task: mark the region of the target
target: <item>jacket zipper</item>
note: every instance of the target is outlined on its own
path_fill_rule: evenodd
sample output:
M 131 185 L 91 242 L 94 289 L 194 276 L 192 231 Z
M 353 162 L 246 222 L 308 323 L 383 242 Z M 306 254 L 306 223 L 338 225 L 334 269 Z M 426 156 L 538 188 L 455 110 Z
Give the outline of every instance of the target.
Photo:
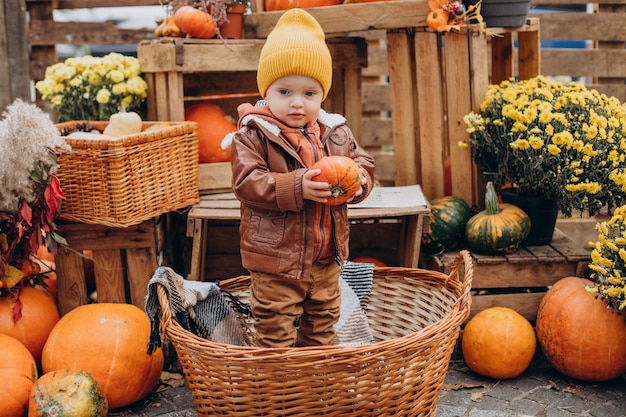
M 323 220 L 326 214 L 325 212 L 327 208 L 325 205 L 322 205 L 321 212 L 320 221 L 318 225 L 318 229 L 320 230 L 321 240 L 321 245 L 319 250 L 316 256 L 316 260 L 320 256 L 325 245 L 326 237 L 324 233 Z M 314 160 L 316 163 L 319 159 L 319 156 L 317 146 L 311 138 L 305 127 L 301 127 L 300 130 L 310 144 L 313 150 L 314 156 Z

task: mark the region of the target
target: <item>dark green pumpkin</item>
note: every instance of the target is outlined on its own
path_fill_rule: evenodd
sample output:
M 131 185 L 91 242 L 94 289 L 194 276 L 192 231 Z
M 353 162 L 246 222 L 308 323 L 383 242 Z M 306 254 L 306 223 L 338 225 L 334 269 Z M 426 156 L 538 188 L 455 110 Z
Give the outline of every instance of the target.
M 463 238 L 466 223 L 471 216 L 471 208 L 463 199 L 452 196 L 448 196 L 432 200 L 429 205 L 430 209 L 430 232 L 422 236 L 422 251 L 431 253 L 458 247 Z
M 527 214 L 517 206 L 504 203 L 500 205 L 493 183 L 488 182 L 485 196 L 485 209 L 469 219 L 465 228 L 465 236 L 471 250 L 488 254 L 500 254 L 511 253 L 517 250 L 530 231 L 531 221 Z

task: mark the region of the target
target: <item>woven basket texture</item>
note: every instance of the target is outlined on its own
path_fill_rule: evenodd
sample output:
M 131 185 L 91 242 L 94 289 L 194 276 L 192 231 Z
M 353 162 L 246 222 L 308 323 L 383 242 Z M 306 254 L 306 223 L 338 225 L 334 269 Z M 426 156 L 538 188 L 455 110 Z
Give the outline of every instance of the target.
M 431 416 L 435 414 L 438 398 L 462 324 L 468 316 L 471 302 L 470 291 L 474 265 L 468 251 L 462 251 L 456 259 L 450 274 L 420 269 L 387 267 L 374 269 L 373 286 L 366 313 L 375 338 L 374 343 L 360 346 L 331 346 L 270 349 L 219 344 L 205 340 L 184 329 L 172 318 L 165 289 L 156 287 L 161 308 L 161 333 L 174 345 L 199 416 L 377 416 Z M 249 276 L 244 276 L 221 281 L 220 286 L 245 302 L 248 298 Z
M 193 122 L 143 122 L 143 132 L 112 139 L 90 139 L 64 138 L 73 147 L 71 152 L 62 153 L 59 158 L 59 169 L 57 174 L 66 197 L 59 212 L 59 218 L 64 220 L 115 227 L 129 227 L 168 212 L 184 208 L 199 202 L 198 167 L 198 147 L 197 124 Z M 86 122 L 72 121 L 56 125 L 60 131 L 72 131 L 77 129 L 77 124 Z M 104 130 L 108 122 L 88 121 L 98 131 Z M 155 125 L 165 125 L 157 129 L 145 130 Z

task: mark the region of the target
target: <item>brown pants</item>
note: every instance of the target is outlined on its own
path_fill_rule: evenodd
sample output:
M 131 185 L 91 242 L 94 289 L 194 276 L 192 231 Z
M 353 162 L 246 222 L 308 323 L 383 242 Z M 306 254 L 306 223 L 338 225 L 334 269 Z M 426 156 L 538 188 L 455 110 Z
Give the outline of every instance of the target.
M 255 272 L 251 274 L 251 308 L 256 319 L 255 326 L 258 347 L 281 347 L 329 345 L 335 334 L 333 325 L 338 321 L 340 312 L 341 294 L 339 283 L 340 267 L 335 261 L 314 263 L 310 280 L 297 280 L 274 275 Z

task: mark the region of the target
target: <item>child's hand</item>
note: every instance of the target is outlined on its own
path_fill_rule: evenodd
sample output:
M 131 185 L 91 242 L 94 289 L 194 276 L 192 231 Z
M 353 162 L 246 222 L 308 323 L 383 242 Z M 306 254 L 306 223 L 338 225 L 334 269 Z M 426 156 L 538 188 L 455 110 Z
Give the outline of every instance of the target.
M 326 203 L 331 194 L 329 190 L 330 184 L 326 182 L 313 181 L 312 178 L 321 173 L 321 169 L 312 169 L 314 170 L 309 170 L 304 174 L 302 186 L 303 198 L 306 199 L 321 203 Z
M 365 187 L 366 189 L 367 179 L 367 175 L 366 177 L 365 172 L 361 167 L 361 176 L 360 174 L 361 182 L 361 186 L 356 192 L 352 199 L 351 198 L 348 202 L 352 201 L 355 198 L 363 194 L 364 190 Z

